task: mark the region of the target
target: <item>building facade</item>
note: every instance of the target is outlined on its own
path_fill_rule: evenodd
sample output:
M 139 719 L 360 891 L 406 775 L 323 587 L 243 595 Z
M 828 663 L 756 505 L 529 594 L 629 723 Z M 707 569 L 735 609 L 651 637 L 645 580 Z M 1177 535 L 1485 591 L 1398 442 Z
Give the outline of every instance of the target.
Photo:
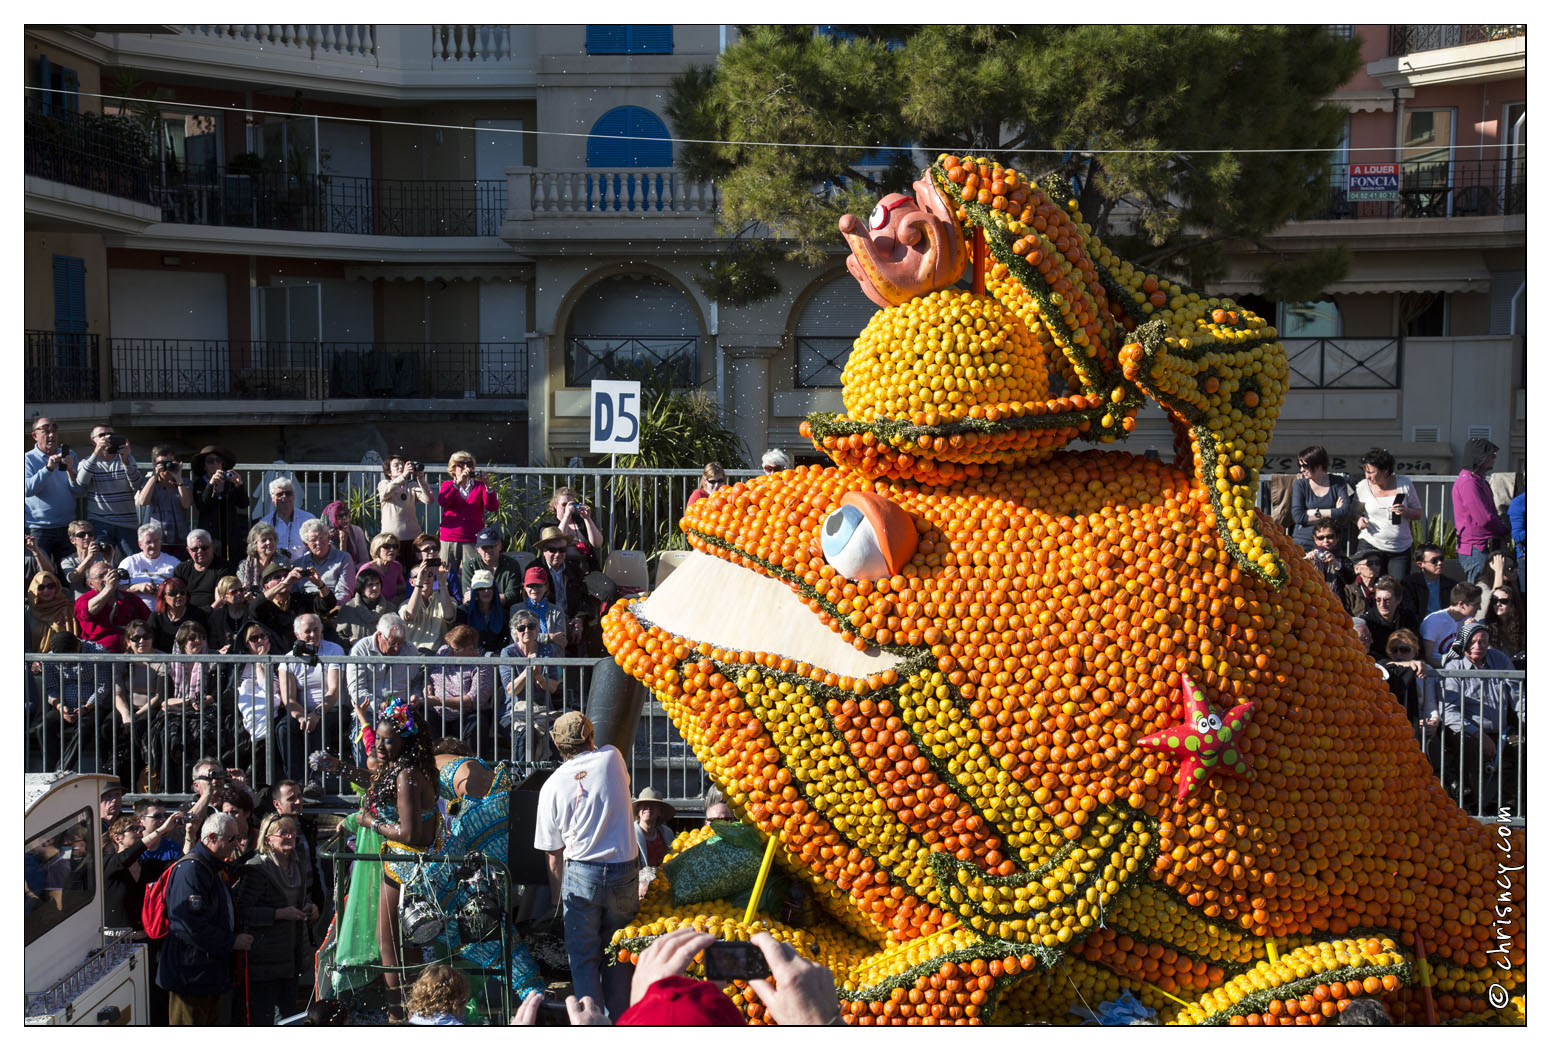
M 722 26 L 203 25 L 26 30 L 26 404 L 75 432 L 103 420 L 135 438 L 229 445 L 243 460 L 349 461 L 402 448 L 429 462 L 466 447 L 484 462 L 558 464 L 586 453 L 587 383 L 652 368 L 713 394 L 754 458 L 769 444 L 811 455 L 797 428 L 808 411 L 839 409 L 839 368 L 872 308 L 843 270 L 840 242 L 828 267 L 780 269 L 781 294 L 750 307 L 718 308 L 695 281 L 724 243 L 715 230 L 717 191 L 678 172 L 664 105 L 674 75 L 714 61 L 736 31 Z M 1247 295 L 1266 259 L 1338 241 L 1351 247 L 1355 266 L 1320 304 L 1250 303 L 1278 320 L 1292 356 L 1295 381 L 1273 444 L 1273 470 L 1314 440 L 1349 462 L 1372 444 L 1389 446 L 1413 473 L 1449 471 L 1468 436 L 1487 432 L 1518 465 L 1524 452 L 1525 94 L 1523 27 L 1359 26 L 1367 65 L 1336 98 L 1352 111 L 1347 145 L 1333 161 L 1328 213 L 1289 225 L 1264 246 L 1244 246 L 1218 292 Z M 1145 416 L 1131 444 L 1169 448 L 1166 422 Z

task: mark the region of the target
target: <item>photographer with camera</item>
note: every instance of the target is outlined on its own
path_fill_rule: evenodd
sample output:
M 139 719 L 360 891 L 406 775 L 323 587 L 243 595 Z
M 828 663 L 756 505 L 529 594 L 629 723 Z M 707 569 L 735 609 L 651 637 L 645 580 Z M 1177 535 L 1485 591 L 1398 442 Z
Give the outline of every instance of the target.
M 125 649 L 125 630 L 131 621 L 150 619 L 151 611 L 137 595 L 127 594 L 128 572 L 98 561 L 92 565 L 88 573 L 89 593 L 75 601 L 75 617 L 81 628 L 81 638 L 99 645 L 109 652 L 120 653 Z
M 193 499 L 199 527 L 209 532 L 214 541 L 216 561 L 231 565 L 243 557 L 252 497 L 246 489 L 242 476 L 235 471 L 235 455 L 222 447 L 208 445 L 201 449 L 196 462 L 202 471 L 193 483 Z
M 35 538 L 40 549 L 57 563 L 70 552 L 66 526 L 74 514 L 79 488 L 74 479 L 76 462 L 68 447 L 59 443 L 55 424 L 47 417 L 38 417 L 31 432 L 36 444 L 24 454 L 25 529 L 28 536 Z
M 567 558 L 584 563 L 584 573 L 602 571 L 603 541 L 601 531 L 595 520 L 591 509 L 583 500 L 579 493 L 568 487 L 559 487 L 553 493 L 550 508 L 555 524 L 568 543 Z
M 209 645 L 212 651 L 224 653 L 230 652 L 231 644 L 241 629 L 252 617 L 252 604 L 262 592 L 257 588 L 247 588 L 236 575 L 228 575 L 221 578 L 215 586 L 215 597 L 206 619 L 209 636 Z
M 152 472 L 134 498 L 137 506 L 148 508 L 147 521 L 160 527 L 163 547 L 179 560 L 186 557 L 185 538 L 190 519 L 189 512 L 193 505 L 193 490 L 182 474 L 182 466 L 170 445 L 159 444 L 152 447 Z
M 122 558 L 134 554 L 135 534 L 139 521 L 135 495 L 145 485 L 145 478 L 135 461 L 129 440 L 117 434 L 107 425 L 98 424 L 91 431 L 92 451 L 76 468 L 76 482 L 89 496 L 88 518 L 98 536 L 109 540 L 122 551 Z
M 382 531 L 393 535 L 400 540 L 399 558 L 407 569 L 412 560 L 411 543 L 422 531 L 417 504 L 431 505 L 435 499 L 425 479 L 425 466 L 423 462 L 409 460 L 401 453 L 390 457 L 383 466 L 384 478 L 378 484 Z
M 87 575 L 92 565 L 108 560 L 113 551 L 111 543 L 96 538 L 92 524 L 84 520 L 76 520 L 69 523 L 67 530 L 67 538 L 74 549 L 59 562 L 59 570 L 74 596 L 79 597 L 90 592 Z
M 498 499 L 490 486 L 490 479 L 485 473 L 477 472 L 474 457 L 469 452 L 457 451 L 449 459 L 447 471 L 451 479 L 442 483 L 438 492 L 438 503 L 442 509 L 440 532 L 442 561 L 459 568 L 466 557 L 473 554 L 477 535 L 485 526 L 485 516 L 498 510 Z
M 1312 547 L 1304 556 L 1320 573 L 1326 584 L 1337 597 L 1341 597 L 1345 588 L 1356 581 L 1355 572 L 1350 561 L 1340 553 L 1340 544 L 1343 527 L 1335 522 L 1327 519 L 1312 527 Z
M 292 562 L 295 568 L 316 571 L 318 584 L 308 580 L 303 583 L 303 590 L 311 592 L 321 587 L 331 589 L 338 604 L 348 601 L 354 594 L 356 570 L 356 563 L 349 554 L 333 546 L 329 529 L 321 519 L 310 519 L 301 525 L 300 532 L 306 551 Z
M 433 655 L 448 627 L 455 623 L 457 611 L 456 600 L 451 593 L 447 566 L 441 558 L 432 556 L 423 558 L 411 572 L 411 588 L 409 598 L 399 611 L 407 626 L 409 641 L 421 654 Z
M 339 606 L 334 594 L 314 567 L 286 567 L 275 561 L 265 568 L 261 581 L 262 596 L 254 606 L 252 618 L 270 631 L 284 648 L 289 648 L 295 643 L 294 624 L 296 617 L 305 614 L 327 615 Z M 310 591 L 301 590 L 301 585 L 310 583 L 315 589 Z

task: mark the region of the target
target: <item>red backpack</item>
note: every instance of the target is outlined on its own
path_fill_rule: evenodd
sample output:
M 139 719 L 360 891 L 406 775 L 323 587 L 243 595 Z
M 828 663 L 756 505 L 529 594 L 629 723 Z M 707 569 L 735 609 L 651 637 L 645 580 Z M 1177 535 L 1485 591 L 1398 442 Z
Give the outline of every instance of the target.
M 178 859 L 164 871 L 146 891 L 143 902 L 141 919 L 144 932 L 149 939 L 158 940 L 167 936 L 170 931 L 170 921 L 168 915 L 166 899 L 171 876 L 177 865 L 189 860 L 201 861 L 196 855 L 186 854 Z

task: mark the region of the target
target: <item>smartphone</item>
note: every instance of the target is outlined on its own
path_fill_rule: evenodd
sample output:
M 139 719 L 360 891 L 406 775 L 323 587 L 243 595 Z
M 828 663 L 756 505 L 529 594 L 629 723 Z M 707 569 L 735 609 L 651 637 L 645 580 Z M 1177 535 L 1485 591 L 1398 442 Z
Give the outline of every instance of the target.
M 436 568 L 441 567 L 443 563 L 441 559 L 437 557 L 423 559 L 422 565 Z
M 546 990 L 538 1012 L 537 1025 L 550 1027 L 559 1026 L 570 1026 L 569 1014 L 565 1002 L 552 991 Z
M 771 974 L 768 963 L 760 949 L 749 942 L 720 940 L 704 949 L 704 965 L 706 978 L 712 980 L 760 978 L 769 978 Z

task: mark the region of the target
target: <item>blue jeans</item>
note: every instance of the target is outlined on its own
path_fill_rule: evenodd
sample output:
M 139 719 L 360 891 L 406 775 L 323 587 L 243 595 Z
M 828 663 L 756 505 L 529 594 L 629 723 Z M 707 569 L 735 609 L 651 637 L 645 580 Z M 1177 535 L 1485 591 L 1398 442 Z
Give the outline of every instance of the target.
M 1484 547 L 1469 554 L 1460 553 L 1458 559 L 1463 575 L 1464 582 L 1474 584 L 1485 568 L 1488 560 L 1488 553 Z
M 629 979 L 623 967 L 609 968 L 611 997 L 605 997 L 601 971 L 604 949 L 615 933 L 628 924 L 639 910 L 637 862 L 611 863 L 580 862 L 567 860 L 560 894 L 565 908 L 562 928 L 576 997 L 592 996 L 595 1002 L 608 1005 L 611 1017 L 617 1018 L 628 1002 Z M 622 979 L 624 996 L 618 996 Z

